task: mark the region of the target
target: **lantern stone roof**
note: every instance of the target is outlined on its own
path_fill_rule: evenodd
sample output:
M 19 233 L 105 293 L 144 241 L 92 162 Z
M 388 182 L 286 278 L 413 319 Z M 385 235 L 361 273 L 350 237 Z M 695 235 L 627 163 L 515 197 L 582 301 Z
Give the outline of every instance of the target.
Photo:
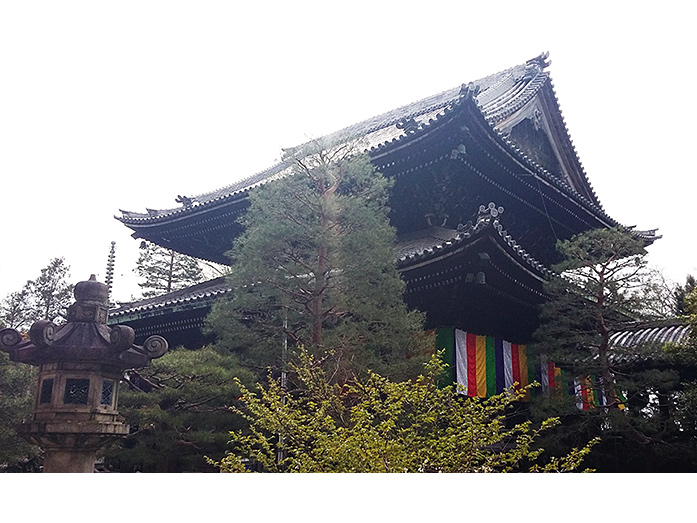
M 135 332 L 129 327 L 121 325 L 107 326 L 108 310 L 107 306 L 108 294 L 108 286 L 99 282 L 93 274 L 90 279 L 78 283 L 74 289 L 75 302 L 68 309 L 68 320 L 65 324 L 57 325 L 48 320 L 40 320 L 32 323 L 27 340 L 18 330 L 10 328 L 0 330 L 0 350 L 8 352 L 12 361 L 37 365 L 72 362 L 101 364 L 106 367 L 125 369 L 146 366 L 151 359 L 161 357 L 168 349 L 167 341 L 160 336 L 153 336 L 147 339 L 142 346 L 134 345 Z

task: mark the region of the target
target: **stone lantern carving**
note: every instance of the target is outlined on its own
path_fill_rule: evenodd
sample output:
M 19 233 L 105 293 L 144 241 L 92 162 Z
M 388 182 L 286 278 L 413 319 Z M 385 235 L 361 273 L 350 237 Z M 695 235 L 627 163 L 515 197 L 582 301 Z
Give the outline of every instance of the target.
M 128 434 L 129 428 L 117 414 L 118 385 L 125 369 L 146 367 L 152 359 L 162 356 L 169 349 L 166 340 L 160 336 L 152 336 L 146 339 L 143 346 L 134 345 L 135 334 L 132 328 L 118 325 L 113 327 L 106 326 L 108 310 L 108 286 L 95 280 L 94 274 L 89 281 L 78 282 L 74 291 L 76 302 L 68 308 L 68 322 L 60 327 L 47 320 L 36 321 L 30 328 L 28 341 L 15 329 L 0 329 L 0 348 L 10 354 L 11 360 L 38 366 L 39 371 L 35 407 L 31 420 L 23 423 L 17 430 L 23 437 L 41 446 L 45 450 L 44 472 L 93 472 L 97 450 L 110 440 Z

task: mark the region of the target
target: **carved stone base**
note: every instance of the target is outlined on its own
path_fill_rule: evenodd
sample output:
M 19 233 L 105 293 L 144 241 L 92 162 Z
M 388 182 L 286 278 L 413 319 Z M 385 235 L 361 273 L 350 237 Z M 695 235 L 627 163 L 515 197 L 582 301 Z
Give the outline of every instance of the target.
M 52 473 L 94 473 L 94 465 L 97 451 L 111 441 L 128 434 L 129 426 L 121 422 L 109 423 L 86 422 L 80 423 L 63 422 L 56 423 L 36 422 L 23 423 L 18 429 L 19 434 L 26 439 L 42 447 L 45 452 L 43 472 Z

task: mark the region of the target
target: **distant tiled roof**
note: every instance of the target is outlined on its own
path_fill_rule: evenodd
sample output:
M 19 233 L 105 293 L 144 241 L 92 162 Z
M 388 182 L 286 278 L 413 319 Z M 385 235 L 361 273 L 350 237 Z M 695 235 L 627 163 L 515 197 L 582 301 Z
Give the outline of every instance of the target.
M 666 343 L 680 343 L 688 338 L 690 331 L 690 327 L 682 323 L 678 320 L 670 320 L 657 324 L 637 324 L 624 330 L 613 333 L 610 338 L 611 345 L 615 347 L 630 348 L 634 348 L 651 344 L 662 345 Z
M 666 354 L 664 348 L 666 343 L 678 344 L 685 343 L 690 335 L 690 327 L 678 318 L 650 322 L 639 322 L 627 325 L 626 327 L 611 334 L 610 343 L 612 350 L 611 357 L 614 364 L 621 365 L 656 365 L 665 360 Z
M 120 303 L 118 307 L 109 311 L 109 323 L 116 323 L 120 321 L 126 321 L 131 315 L 175 307 L 182 307 L 188 305 L 196 306 L 210 303 L 230 291 L 223 276 L 183 289 L 158 296 L 132 302 Z

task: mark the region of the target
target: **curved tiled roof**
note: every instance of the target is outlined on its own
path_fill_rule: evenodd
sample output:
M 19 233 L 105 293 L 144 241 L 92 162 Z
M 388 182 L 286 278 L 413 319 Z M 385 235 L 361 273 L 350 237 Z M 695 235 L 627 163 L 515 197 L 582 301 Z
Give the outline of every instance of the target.
M 690 331 L 690 327 L 676 320 L 664 324 L 656 325 L 652 324 L 644 325 L 640 324 L 632 328 L 625 330 L 614 332 L 610 338 L 610 342 L 613 347 L 630 348 L 634 348 L 651 344 L 662 345 L 666 343 L 680 343 L 688 338 Z
M 685 324 L 678 318 L 673 319 L 643 323 L 638 322 L 627 326 L 623 329 L 613 332 L 610 337 L 610 346 L 612 350 L 612 362 L 621 365 L 631 365 L 639 363 L 660 362 L 665 360 L 666 353 L 664 349 L 665 344 L 682 344 L 688 341 L 691 330 L 690 326 Z
M 433 244 L 419 245 L 418 240 L 410 238 L 408 242 L 400 242 L 397 266 L 401 268 L 414 263 L 448 252 L 466 244 L 488 228 L 493 229 L 505 245 L 509 247 L 522 265 L 532 270 L 540 276 L 548 278 L 553 276 L 553 272 L 525 251 L 509 233 L 503 227 L 498 218 L 504 211 L 503 207 L 498 207 L 491 201 L 487 206 L 481 205 L 475 223 L 469 222 L 465 225 L 460 225 L 457 230 L 451 230 L 435 227 L 425 230 L 426 234 L 420 239 L 433 239 L 440 240 Z
M 543 69 L 549 65 L 546 53 L 524 63 L 467 84 L 458 86 L 355 124 L 328 135 L 318 140 L 287 149 L 287 153 L 301 156 L 318 142 L 328 145 L 359 139 L 365 151 L 375 153 L 406 138 L 427 130 L 444 119 L 466 100 L 472 100 L 495 132 L 497 123 L 528 103 L 549 80 L 549 76 Z M 190 197 L 179 197 L 182 207 L 159 210 L 148 209 L 147 214 L 121 210 L 122 216 L 116 218 L 127 224 L 135 225 L 165 221 L 183 215 L 202 211 L 206 208 L 240 196 L 252 188 L 288 174 L 292 163 L 286 159 L 269 168 L 237 182 L 214 191 Z M 606 217 L 602 209 L 532 161 L 512 142 L 498 131 L 500 137 L 508 147 L 519 154 L 521 160 L 528 164 L 546 180 L 579 197 L 582 202 Z M 584 182 L 590 186 L 584 174 Z
M 486 205 L 481 205 L 475 223 L 470 222 L 455 229 L 434 226 L 400 237 L 396 247 L 397 266 L 401 269 L 407 268 L 409 265 L 433 258 L 461 247 L 478 238 L 488 229 L 492 229 L 501 239 L 501 243 L 509 248 L 520 264 L 543 278 L 551 277 L 553 273 L 524 250 L 503 227 L 498 218 L 505 210 L 501 207 L 497 207 L 493 202 Z M 163 295 L 138 301 L 120 304 L 109 312 L 110 322 L 116 322 L 132 315 L 176 307 L 205 305 L 230 292 L 223 276 L 218 278 Z
M 114 323 L 119 320 L 123 320 L 133 314 L 141 314 L 145 312 L 197 304 L 203 302 L 207 303 L 213 301 L 223 295 L 230 292 L 230 290 L 225 281 L 225 277 L 223 276 L 217 278 L 183 289 L 175 291 L 162 295 L 133 302 L 120 303 L 118 307 L 109 311 L 109 322 Z

